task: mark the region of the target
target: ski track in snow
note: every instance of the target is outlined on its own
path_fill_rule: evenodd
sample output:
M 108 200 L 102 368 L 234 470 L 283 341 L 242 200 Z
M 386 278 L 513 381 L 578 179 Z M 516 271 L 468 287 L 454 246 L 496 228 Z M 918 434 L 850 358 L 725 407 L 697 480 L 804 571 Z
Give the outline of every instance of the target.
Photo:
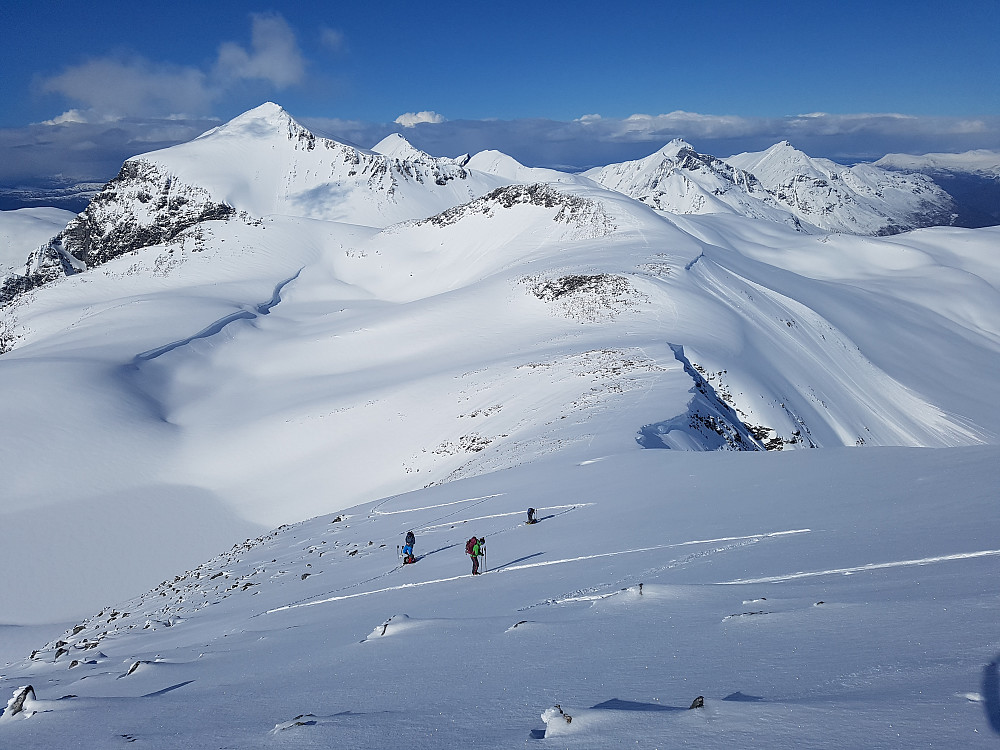
M 615 551 L 519 565 L 502 565 L 488 571 L 495 574 L 505 573 L 555 565 L 654 551 L 670 548 L 693 545 L 719 543 L 729 541 L 743 541 L 747 540 L 758 541 L 762 539 L 805 533 L 809 533 L 811 529 L 801 529 L 706 540 L 693 540 L 685 542 Z M 346 594 L 310 601 L 295 603 L 267 610 L 262 614 L 271 614 L 283 611 L 394 591 L 454 581 L 472 577 L 470 573 L 446 578 L 412 582 L 370 591 Z M 397 567 L 376 579 L 397 570 Z
M 850 575 L 855 573 L 875 570 L 926 565 L 935 563 L 1000 555 L 1000 550 L 984 550 L 975 552 L 961 553 L 916 559 L 881 563 L 869 563 L 864 565 L 844 568 L 805 572 L 749 579 L 741 579 L 719 582 L 719 585 L 730 585 L 776 583 L 799 579 L 830 575 Z
M 454 501 L 427 506 L 388 511 L 382 511 L 378 509 L 382 503 L 378 504 L 371 509 L 370 514 L 375 516 L 382 515 L 393 515 L 428 510 L 460 504 L 468 502 L 479 501 L 502 496 L 502 493 Z M 387 501 L 394 498 L 387 498 Z
M 460 524 L 476 521 L 492 519 L 511 516 L 522 516 L 526 513 L 523 509 L 518 511 L 501 513 L 475 517 L 447 523 L 420 526 L 418 529 L 423 532 L 428 532 L 432 530 L 446 527 L 450 528 Z M 577 508 L 595 505 L 595 503 L 577 503 L 579 504 L 540 507 L 535 510 L 538 512 L 561 509 L 565 509 L 572 510 Z M 492 533 L 493 536 L 509 529 Z M 518 524 L 516 528 L 524 524 Z

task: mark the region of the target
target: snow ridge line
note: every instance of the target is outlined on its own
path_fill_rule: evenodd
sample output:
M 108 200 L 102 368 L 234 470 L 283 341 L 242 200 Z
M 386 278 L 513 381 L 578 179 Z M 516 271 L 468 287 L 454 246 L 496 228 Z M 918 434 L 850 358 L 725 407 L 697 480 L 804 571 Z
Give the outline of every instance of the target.
M 811 529 L 800 529 L 744 536 L 705 540 L 694 540 L 685 542 L 587 555 L 571 558 L 533 563 L 507 567 L 501 566 L 490 571 L 495 574 L 581 561 L 658 550 L 673 547 L 747 539 L 760 539 L 804 533 L 809 533 Z M 406 583 L 365 592 L 359 592 L 299 603 L 291 604 L 265 611 L 263 614 L 271 614 L 292 609 L 339 601 L 398 590 L 454 581 L 472 577 L 470 573 L 446 578 Z
M 859 566 L 819 571 L 804 572 L 751 579 L 740 579 L 720 582 L 716 585 L 727 585 L 775 583 L 805 578 L 840 574 L 849 575 L 857 572 L 932 564 L 941 562 L 1000 555 L 1000 550 L 986 550 L 974 552 L 946 555 L 917 559 L 879 563 L 871 563 Z

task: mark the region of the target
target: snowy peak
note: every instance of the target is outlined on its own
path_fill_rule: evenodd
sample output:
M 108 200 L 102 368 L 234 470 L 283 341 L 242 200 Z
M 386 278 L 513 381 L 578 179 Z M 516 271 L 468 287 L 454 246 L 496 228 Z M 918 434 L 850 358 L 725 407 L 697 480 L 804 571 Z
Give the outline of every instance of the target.
M 878 167 L 891 170 L 904 170 L 928 173 L 960 173 L 990 177 L 1000 180 L 1000 151 L 983 149 L 979 149 L 962 153 L 930 153 L 919 156 L 895 153 L 889 154 L 872 163 Z
M 677 157 L 680 152 L 688 150 L 693 151 L 692 146 L 686 140 L 679 138 L 671 140 L 655 153 L 665 158 Z
M 208 140 L 222 138 L 253 139 L 265 140 L 275 137 L 307 143 L 314 143 L 317 137 L 296 121 L 280 106 L 271 102 L 267 102 L 236 117 L 224 124 L 208 131 L 194 140 Z
M 675 139 L 651 155 L 641 159 L 589 170 L 583 174 L 607 188 L 623 193 L 664 212 L 684 214 L 731 213 L 794 225 L 798 222 L 787 209 L 781 208 L 760 184 L 754 175 L 712 156 L 699 153 L 683 139 Z
M 887 170 L 922 174 L 928 176 L 954 199 L 957 213 L 955 225 L 965 227 L 986 227 L 1000 224 L 1000 151 L 980 149 L 961 153 L 930 153 L 920 156 L 901 154 L 889 154 L 873 163 L 873 167 Z
M 789 209 L 801 219 L 825 230 L 857 234 L 886 235 L 921 227 L 952 223 L 954 209 L 953 200 L 925 176 L 893 173 L 868 164 L 846 167 L 827 159 L 811 158 L 784 141 L 762 152 L 737 154 L 725 160 L 733 166 L 753 173 L 779 204 Z
M 401 160 L 420 161 L 434 159 L 430 155 L 415 147 L 401 135 L 396 132 L 387 136 L 372 148 L 374 152 L 392 159 Z
M 512 182 L 522 183 L 545 182 L 579 182 L 576 176 L 550 169 L 525 166 L 512 157 L 497 150 L 484 150 L 459 162 L 471 170 L 485 174 L 493 175 Z
M 833 162 L 823 159 L 813 159 L 786 140 L 778 143 L 762 152 L 741 154 L 725 159 L 728 163 L 752 173 L 766 184 L 777 176 L 791 174 L 808 176 L 822 179 L 827 177 L 836 166 Z

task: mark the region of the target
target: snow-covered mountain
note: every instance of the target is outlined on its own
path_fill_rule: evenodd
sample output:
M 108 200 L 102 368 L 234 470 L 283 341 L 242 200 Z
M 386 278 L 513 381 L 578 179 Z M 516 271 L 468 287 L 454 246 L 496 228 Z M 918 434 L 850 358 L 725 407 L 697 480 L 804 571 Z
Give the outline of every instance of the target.
M 948 195 L 925 176 L 892 172 L 867 163 L 846 167 L 829 160 L 809 157 L 785 141 L 762 152 L 744 153 L 728 157 L 726 161 L 735 167 L 753 173 L 780 204 L 786 207 L 802 220 L 825 230 L 855 234 L 887 235 L 916 228 L 951 224 L 954 218 L 955 205 Z
M 918 156 L 902 154 L 890 154 L 874 162 L 875 166 L 889 170 L 920 173 L 932 179 L 954 199 L 958 216 L 954 225 L 968 227 L 994 226 L 1000 224 L 1000 151 L 976 150 L 963 153 L 934 153 Z
M 885 169 L 900 171 L 962 173 L 1000 179 L 1000 151 L 981 149 L 960 153 L 930 153 L 922 155 L 913 155 L 893 153 L 885 156 L 874 162 L 875 166 Z
M 22 696 L 0 716 L 0 745 L 101 747 L 132 739 L 158 747 L 269 746 L 286 738 L 321 745 L 336 731 L 361 748 L 394 744 L 415 733 L 414 747 L 452 746 L 476 727 L 483 747 L 508 747 L 543 733 L 578 748 L 649 742 L 669 732 L 696 746 L 731 746 L 733 735 L 794 748 L 837 734 L 890 747 L 957 741 L 992 693 L 963 679 L 993 655 L 997 511 L 991 495 L 1000 435 L 995 373 L 1000 372 L 1000 229 L 929 228 L 885 237 L 804 231 L 749 172 L 675 144 L 647 162 L 609 168 L 601 180 L 524 167 L 494 151 L 454 160 L 427 156 L 396 136 L 367 151 L 312 136 L 275 105 L 266 105 L 181 146 L 130 159 L 98 198 L 35 256 L 46 283 L 27 284 L 0 309 L 0 420 L 5 433 L 0 530 L 0 635 L 19 644 L 28 624 L 64 623 L 0 675 L 0 688 Z M 461 550 L 471 533 L 489 536 L 491 574 L 471 580 Z M 420 563 L 398 568 L 391 547 L 410 527 L 418 531 Z M 856 714 L 868 690 L 889 698 L 887 713 Z M 684 195 L 718 211 L 666 211 Z M 707 711 L 671 714 L 683 702 L 704 694 Z M 541 510 L 542 525 L 526 528 L 519 519 L 528 505 Z M 909 721 L 918 729 L 899 740 L 883 726 Z M 568 733 L 552 706 L 558 702 L 576 716 Z M 911 627 L 911 645 L 899 647 L 899 620 Z M 469 693 L 468 663 L 485 673 Z
M 649 156 L 638 160 L 591 169 L 582 174 L 610 189 L 623 193 L 661 211 L 679 214 L 707 214 L 728 213 L 798 226 L 799 222 L 792 211 L 779 204 L 754 175 L 714 157 L 698 153 L 685 141 L 676 139 Z
M 382 226 L 406 219 L 423 217 L 475 197 L 502 183 L 486 174 L 476 179 L 454 160 L 429 157 L 393 135 L 377 146 L 387 153 L 367 151 L 311 134 L 276 104 L 266 103 L 187 143 L 127 160 L 118 175 L 94 198 L 85 211 L 50 243 L 38 249 L 28 260 L 28 271 L 22 278 L 9 278 L 0 289 L 0 305 L 26 290 L 141 248 L 165 242 L 202 222 L 239 215 L 246 221 L 273 214 Z

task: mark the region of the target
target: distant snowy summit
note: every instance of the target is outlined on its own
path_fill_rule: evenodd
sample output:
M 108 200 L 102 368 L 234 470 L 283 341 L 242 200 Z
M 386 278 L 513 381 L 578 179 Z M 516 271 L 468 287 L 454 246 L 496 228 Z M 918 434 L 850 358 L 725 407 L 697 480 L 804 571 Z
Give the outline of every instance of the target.
M 961 153 L 933 153 L 917 156 L 902 154 L 889 154 L 874 162 L 875 166 L 888 170 L 920 173 L 929 176 L 958 203 L 959 219 L 955 222 L 958 226 L 971 227 L 993 226 L 1000 224 L 1000 151 L 980 149 Z
M 827 159 L 811 158 L 784 141 L 762 152 L 740 154 L 727 158 L 728 163 L 754 173 L 778 201 L 787 206 L 805 221 L 826 230 L 858 234 L 887 235 L 922 227 L 951 224 L 955 217 L 955 206 L 950 196 L 925 175 L 891 172 L 868 163 L 845 167 Z
M 981 149 L 960 153 L 931 153 L 920 156 L 892 153 L 872 163 L 878 167 L 889 170 L 905 170 L 926 173 L 934 172 L 975 175 L 1000 180 L 1000 151 Z
M 583 175 L 610 189 L 626 194 L 660 211 L 681 214 L 731 213 L 798 226 L 796 216 L 771 196 L 754 174 L 712 156 L 699 153 L 683 139 L 676 139 L 646 158 L 588 170 Z
M 951 224 L 954 214 L 953 200 L 926 175 L 896 173 L 867 164 L 845 167 L 825 159 L 813 159 L 784 141 L 763 152 L 741 154 L 724 159 L 699 153 L 683 140 L 676 140 L 644 159 L 589 170 L 583 174 L 606 187 L 624 193 L 661 211 L 684 214 L 733 213 L 807 228 L 864 235 L 885 235 L 927 226 Z

